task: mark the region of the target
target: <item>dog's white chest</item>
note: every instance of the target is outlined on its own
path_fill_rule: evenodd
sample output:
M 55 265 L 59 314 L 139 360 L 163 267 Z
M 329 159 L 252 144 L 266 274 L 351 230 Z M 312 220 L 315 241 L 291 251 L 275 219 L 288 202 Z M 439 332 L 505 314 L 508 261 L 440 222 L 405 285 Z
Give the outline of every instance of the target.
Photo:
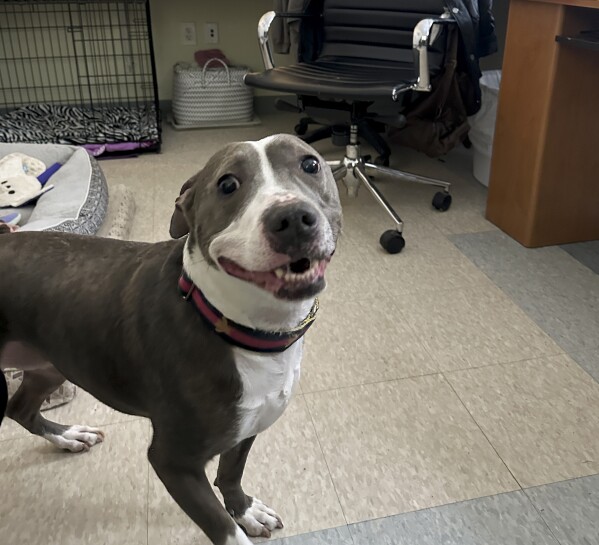
M 275 354 L 259 354 L 238 348 L 234 348 L 235 360 L 243 385 L 243 393 L 238 406 L 240 414 L 238 441 L 242 440 L 262 432 L 272 425 L 281 415 L 287 406 L 300 376 L 300 366 L 302 355 L 303 338 L 284 352 Z

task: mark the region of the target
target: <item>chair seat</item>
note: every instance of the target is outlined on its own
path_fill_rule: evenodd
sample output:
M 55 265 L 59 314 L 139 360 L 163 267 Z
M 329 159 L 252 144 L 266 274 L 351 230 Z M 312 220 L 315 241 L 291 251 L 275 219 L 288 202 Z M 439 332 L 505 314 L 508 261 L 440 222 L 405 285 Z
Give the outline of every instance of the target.
M 364 59 L 353 60 L 345 58 L 324 57 L 313 63 L 302 63 L 279 67 L 260 73 L 250 73 L 246 75 L 245 82 L 252 87 L 318 97 L 368 101 L 381 97 L 391 98 L 393 89 L 398 85 L 414 83 L 416 77 L 413 63 L 379 63 L 369 61 L 366 65 Z

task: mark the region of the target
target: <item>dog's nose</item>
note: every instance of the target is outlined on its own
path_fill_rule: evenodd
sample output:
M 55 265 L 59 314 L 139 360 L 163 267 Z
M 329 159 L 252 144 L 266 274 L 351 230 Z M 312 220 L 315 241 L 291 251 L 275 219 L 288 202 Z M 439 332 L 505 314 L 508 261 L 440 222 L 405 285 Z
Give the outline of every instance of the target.
M 282 244 L 292 246 L 307 239 L 312 238 L 318 230 L 319 224 L 319 217 L 315 209 L 310 205 L 306 203 L 293 203 L 295 204 L 280 205 L 269 210 L 264 217 L 264 224 L 268 233 L 273 236 Z

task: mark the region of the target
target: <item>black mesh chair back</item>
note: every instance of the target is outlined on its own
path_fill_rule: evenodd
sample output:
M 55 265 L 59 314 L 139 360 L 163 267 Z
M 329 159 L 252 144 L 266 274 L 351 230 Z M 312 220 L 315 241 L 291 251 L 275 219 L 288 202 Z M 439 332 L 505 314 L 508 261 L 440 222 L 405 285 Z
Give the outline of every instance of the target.
M 413 64 L 412 37 L 415 26 L 419 21 L 428 17 L 438 17 L 444 12 L 444 0 L 438 0 L 347 0 L 325 0 L 323 8 L 323 40 L 319 60 L 335 61 L 340 62 L 343 58 L 350 59 L 354 62 L 358 59 L 378 63 L 382 61 Z M 438 40 L 431 48 L 431 66 L 438 66 L 442 61 L 444 46 L 443 40 Z

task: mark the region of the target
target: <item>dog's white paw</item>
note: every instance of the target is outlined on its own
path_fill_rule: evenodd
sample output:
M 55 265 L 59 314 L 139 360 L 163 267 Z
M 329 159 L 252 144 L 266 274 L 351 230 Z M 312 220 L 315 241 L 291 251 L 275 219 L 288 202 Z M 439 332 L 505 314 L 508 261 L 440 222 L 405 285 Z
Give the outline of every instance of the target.
M 244 514 L 235 518 L 236 522 L 245 529 L 248 535 L 252 537 L 261 537 L 270 538 L 272 530 L 283 528 L 283 524 L 281 519 L 275 511 L 264 504 L 258 499 L 254 498 L 251 506 L 246 510 Z
M 253 545 L 253 542 L 249 539 L 241 528 L 237 526 L 236 530 L 235 535 L 229 536 L 225 542 L 225 545 Z
M 87 451 L 96 444 L 104 441 L 104 432 L 99 429 L 85 426 L 74 425 L 68 428 L 61 435 L 53 434 L 48 434 L 44 435 L 45 438 L 60 448 L 74 452 L 80 452 Z

